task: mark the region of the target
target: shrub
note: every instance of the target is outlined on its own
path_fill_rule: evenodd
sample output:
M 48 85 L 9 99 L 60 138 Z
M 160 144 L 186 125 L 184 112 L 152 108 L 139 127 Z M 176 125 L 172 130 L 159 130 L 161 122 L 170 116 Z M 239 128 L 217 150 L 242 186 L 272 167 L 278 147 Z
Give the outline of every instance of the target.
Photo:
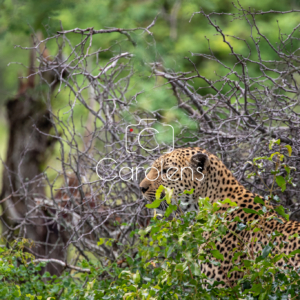
M 121 268 L 115 263 L 108 264 L 105 268 L 93 263 L 81 262 L 79 266 L 83 268 L 89 267 L 90 273 L 65 272 L 60 278 L 46 274 L 42 277 L 37 273 L 45 263 L 35 264 L 33 255 L 22 252 L 24 241 L 19 242 L 14 250 L 1 247 L 0 260 L 0 272 L 1 276 L 0 291 L 0 298 L 6 299 L 78 299 L 224 299 L 288 299 L 289 294 L 294 300 L 300 291 L 300 280 L 299 271 L 291 268 L 282 269 L 275 266 L 275 262 L 285 255 L 272 253 L 275 246 L 272 242 L 277 233 L 270 237 L 270 242 L 254 260 L 248 250 L 236 251 L 233 256 L 234 270 L 242 270 L 246 274 L 242 279 L 238 280 L 235 286 L 229 287 L 214 281 L 206 281 L 207 277 L 202 273 L 200 267 L 201 263 L 209 262 L 214 265 L 220 265 L 219 261 L 224 259 L 223 255 L 216 249 L 215 242 L 221 239 L 226 232 L 230 223 L 237 220 L 226 221 L 226 215 L 237 209 L 236 204 L 228 199 L 224 201 L 232 205 L 225 214 L 218 213 L 221 203 L 216 202 L 212 205 L 208 198 L 199 200 L 199 213 L 189 212 L 175 216 L 159 218 L 155 216 L 148 227 L 137 232 L 139 239 L 135 245 L 139 250 L 134 260 L 127 256 L 127 267 Z M 239 230 L 255 230 L 255 225 L 239 223 Z M 248 258 L 239 262 L 238 257 L 246 254 Z M 300 251 L 298 250 L 285 258 L 291 257 Z M 203 237 L 205 231 L 209 238 Z
M 253 200 L 263 206 L 258 212 L 244 207 L 244 212 L 257 214 L 260 218 L 250 223 L 246 223 L 238 217 L 232 219 L 226 217 L 239 207 L 229 199 L 211 204 L 209 198 L 199 199 L 199 211 L 183 213 L 178 208 L 179 203 L 171 203 L 172 191 L 161 186 L 156 193 L 156 200 L 147 207 L 155 209 L 165 200 L 169 206 L 162 217 L 155 213 L 148 227 L 131 232 L 137 236 L 136 242 L 132 247 L 138 250 L 135 259 L 123 253 L 127 265 L 123 267 L 116 262 L 108 261 L 105 266 L 97 262 L 81 261 L 77 267 L 68 266 L 71 272 L 66 271 L 58 278 L 47 273 L 42 276 L 38 274 L 45 263 L 34 259 L 33 255 L 23 251 L 24 245 L 29 246 L 27 240 L 22 240 L 7 247 L 0 248 L 0 299 L 73 299 L 148 299 L 259 299 L 299 299 L 300 289 L 300 270 L 295 270 L 289 263 L 291 258 L 300 253 L 300 248 L 287 255 L 281 251 L 285 241 L 278 245 L 274 239 L 282 233 L 275 232 L 269 237 L 259 225 L 259 220 L 267 222 L 272 219 L 283 222 L 277 215 L 289 219 L 282 206 L 273 207 L 268 205 L 269 201 L 277 200 L 274 194 L 276 181 L 282 191 L 287 184 L 292 184 L 291 168 L 285 164 L 279 140 L 270 142 L 270 148 L 276 145 L 280 148 L 269 157 L 255 158 L 252 163 L 257 174 L 263 170 L 263 161 L 274 163 L 272 173 L 274 177 L 269 196 L 264 199 L 257 197 Z M 216 241 L 221 241 L 232 221 L 237 224 L 234 234 L 241 239 L 239 232 L 246 230 L 260 231 L 268 238 L 268 242 L 261 251 L 254 256 L 251 250 L 251 241 L 242 240 L 245 245 L 242 250 L 236 249 L 232 256 L 233 270 L 227 274 L 229 279 L 232 271 L 241 271 L 245 275 L 233 285 L 211 280 L 201 272 L 201 264 L 208 263 L 218 266 L 225 256 L 216 249 Z M 218 210 L 225 203 L 229 204 L 227 211 L 222 213 Z M 286 263 L 282 268 L 275 265 L 280 259 L 284 259 Z M 160 195 L 164 189 L 166 196 L 160 200 Z M 298 234 L 294 234 L 290 239 L 299 238 Z M 283 167 L 285 171 L 285 175 L 280 171 Z M 292 150 L 288 148 L 289 156 Z M 184 193 L 192 193 L 192 190 Z

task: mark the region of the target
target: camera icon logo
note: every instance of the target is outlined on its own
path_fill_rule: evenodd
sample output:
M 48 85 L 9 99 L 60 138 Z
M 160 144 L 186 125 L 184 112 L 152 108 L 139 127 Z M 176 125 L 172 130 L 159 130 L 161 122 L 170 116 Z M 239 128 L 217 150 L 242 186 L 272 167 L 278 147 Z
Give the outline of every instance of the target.
M 160 135 L 162 141 L 166 137 L 169 141 L 171 145 L 169 146 L 169 150 L 163 153 L 171 153 L 174 149 L 174 129 L 172 125 L 167 124 L 159 122 L 155 119 L 141 119 L 138 124 L 134 124 L 126 126 L 125 137 L 125 145 L 127 153 L 133 153 L 137 152 L 132 149 L 135 147 L 140 147 L 144 150 L 148 152 L 154 151 L 160 147 L 160 143 L 157 139 L 157 136 Z M 154 122 L 159 123 L 161 130 L 159 131 L 151 126 Z M 146 142 L 142 138 L 149 138 Z M 165 142 L 161 142 L 161 144 L 165 144 Z M 149 126 L 149 122 L 151 125 Z

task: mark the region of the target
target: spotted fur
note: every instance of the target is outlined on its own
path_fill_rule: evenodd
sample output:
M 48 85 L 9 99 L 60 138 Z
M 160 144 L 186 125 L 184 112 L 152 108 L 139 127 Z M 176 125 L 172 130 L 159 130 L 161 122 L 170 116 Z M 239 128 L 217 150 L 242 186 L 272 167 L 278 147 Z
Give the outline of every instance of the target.
M 255 195 L 242 186 L 233 175 L 217 157 L 206 150 L 196 147 L 178 149 L 162 156 L 154 162 L 150 171 L 145 179 L 140 183 L 140 187 L 146 199 L 152 202 L 155 198 L 155 192 L 160 185 L 174 189 L 173 195 L 183 203 L 181 209 L 185 211 L 193 211 L 197 210 L 199 197 L 203 198 L 208 197 L 213 202 L 228 198 L 237 203 L 239 209 L 235 210 L 230 216 L 231 219 L 238 215 L 245 223 L 259 218 L 257 214 L 249 214 L 244 212 L 242 208 L 249 208 L 255 210 L 261 209 L 261 205 L 254 202 Z M 216 244 L 217 248 L 224 256 L 224 260 L 219 268 L 210 264 L 202 265 L 202 269 L 208 277 L 231 284 L 230 281 L 235 281 L 243 275 L 238 273 L 233 273 L 229 280 L 227 275 L 232 266 L 232 258 L 234 253 L 234 249 L 243 249 L 244 246 L 243 241 L 249 242 L 257 238 L 257 242 L 252 242 L 252 254 L 256 256 L 269 241 L 262 232 L 254 233 L 250 231 L 237 231 L 236 227 L 237 223 L 230 223 L 229 230 L 222 241 Z M 273 219 L 263 224 L 259 223 L 260 226 L 264 226 L 266 234 L 272 234 L 276 230 L 284 235 L 276 238 L 277 246 L 282 240 L 287 241 L 282 250 L 287 254 L 297 249 L 300 249 L 300 239 L 296 238 L 288 239 L 289 236 L 297 232 L 300 236 L 300 223 L 295 221 L 288 221 L 283 220 L 283 224 Z M 296 268 L 300 268 L 300 256 L 298 253 L 289 263 Z M 194 194 L 181 194 L 186 190 L 190 190 L 194 189 Z M 277 264 L 281 266 L 285 263 L 281 259 Z M 227 210 L 228 206 L 224 205 L 221 210 Z M 162 204 L 161 209 L 165 209 Z M 237 233 L 238 237 L 234 234 Z

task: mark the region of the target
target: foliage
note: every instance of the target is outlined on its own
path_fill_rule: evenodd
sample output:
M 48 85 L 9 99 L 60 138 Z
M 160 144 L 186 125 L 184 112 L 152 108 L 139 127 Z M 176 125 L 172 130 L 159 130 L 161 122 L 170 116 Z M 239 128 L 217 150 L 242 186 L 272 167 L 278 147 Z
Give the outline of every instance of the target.
M 288 165 L 286 159 L 292 155 L 292 147 L 289 145 L 282 146 L 280 139 L 272 139 L 269 144 L 269 149 L 272 150 L 274 146 L 278 145 L 277 146 L 278 151 L 271 153 L 270 156 L 263 156 L 254 158 L 252 162 L 247 161 L 247 164 L 251 164 L 255 170 L 255 171 L 248 174 L 247 178 L 258 176 L 261 180 L 269 194 L 266 198 L 266 200 L 271 201 L 279 202 L 279 197 L 275 194 L 279 191 L 284 192 L 286 189 L 288 183 L 293 187 L 297 186 L 293 182 L 293 178 L 290 173 L 296 169 Z M 260 176 L 265 172 L 267 167 L 270 162 L 271 168 L 270 172 L 272 176 L 272 183 L 268 186 L 264 179 Z M 285 155 L 283 150 L 284 148 L 288 155 Z M 276 188 L 275 182 L 278 186 Z
M 259 219 L 246 224 L 238 217 L 232 220 L 228 215 L 238 208 L 237 204 L 229 199 L 211 204 L 209 198 L 199 199 L 199 211 L 183 213 L 178 209 L 180 202 L 171 204 L 172 190 L 161 186 L 156 193 L 156 200 L 148 207 L 155 209 L 162 201 L 166 201 L 171 209 L 166 211 L 164 216 L 155 215 L 148 227 L 131 233 L 138 236 L 135 246 L 138 250 L 134 260 L 125 254 L 126 267 L 114 262 L 107 261 L 106 267 L 97 262 L 82 261 L 79 265 L 83 273 L 65 271 L 59 278 L 46 273 L 40 277 L 39 272 L 46 262 L 35 263 L 33 255 L 22 251 L 29 241 L 24 240 L 13 244 L 10 249 L 4 247 L 0 248 L 0 298 L 11 299 L 108 299 L 232 299 L 299 299 L 300 287 L 300 270 L 294 269 L 291 263 L 291 258 L 300 253 L 300 249 L 294 251 L 287 255 L 281 251 L 285 241 L 278 245 L 274 242 L 275 238 L 281 234 L 277 232 L 268 237 L 264 231 L 264 226 L 259 226 L 260 221 L 267 222 L 274 218 L 279 222 L 284 222 L 275 215 L 275 211 L 284 217 L 288 217 L 281 206 L 274 209 L 257 196 L 254 201 L 262 205 L 262 209 L 258 211 L 244 209 L 246 213 L 254 213 L 259 215 Z M 218 266 L 225 256 L 216 249 L 216 241 L 221 241 L 223 236 L 230 230 L 228 226 L 233 222 L 237 222 L 237 230 L 232 233 L 246 245 L 242 250 L 236 249 L 232 255 L 233 269 L 228 275 L 229 281 L 232 271 L 240 271 L 244 273 L 244 277 L 235 283 L 214 281 L 201 272 L 201 264 L 208 263 Z M 256 241 L 245 241 L 240 234 L 244 230 L 261 231 L 269 241 L 255 257 L 251 249 L 251 244 Z M 274 180 L 278 182 L 277 178 L 284 155 L 278 151 L 273 153 L 272 157 L 278 157 L 275 163 Z M 220 213 L 219 208 L 226 203 L 229 207 L 225 213 Z M 284 267 L 278 267 L 275 263 L 284 258 L 285 263 Z M 253 165 L 259 168 L 258 162 L 269 157 L 254 159 Z M 289 171 L 287 175 L 283 180 L 290 183 Z M 280 145 L 280 141 L 271 141 L 270 148 L 275 143 Z M 165 197 L 160 200 L 161 192 L 165 191 Z M 89 268 L 89 273 L 84 272 L 84 268 Z M 278 187 L 282 188 L 281 180 Z M 292 236 L 288 239 L 300 237 Z
M 66 272 L 59 278 L 46 274 L 42 277 L 37 273 L 45 263 L 35 264 L 31 262 L 20 262 L 20 257 L 24 258 L 24 253 L 20 250 L 11 251 L 5 248 L 1 248 L 1 272 L 0 297 L 7 299 L 58 299 L 58 294 L 62 295 L 59 299 L 111 299 L 256 299 L 286 299 L 290 295 L 294 298 L 299 292 L 300 281 L 299 270 L 288 269 L 284 270 L 274 266 L 280 255 L 274 255 L 271 251 L 274 246 L 271 242 L 264 249 L 257 259 L 251 259 L 251 255 L 247 253 L 248 257 L 239 264 L 237 258 L 245 253 L 237 251 L 233 257 L 235 268 L 246 272 L 244 278 L 238 281 L 236 286 L 232 287 L 219 286 L 217 281 L 204 285 L 206 277 L 200 270 L 200 264 L 206 262 L 218 265 L 218 260 L 224 260 L 223 256 L 215 247 L 215 241 L 221 238 L 226 231 L 226 222 L 223 215 L 211 214 L 219 209 L 219 204 L 211 205 L 208 199 L 201 199 L 199 203 L 201 208 L 196 218 L 194 213 L 188 213 L 180 218 L 174 218 L 170 221 L 165 219 L 154 219 L 149 227 L 139 232 L 140 239 L 139 252 L 134 261 L 127 259 L 128 267 L 122 270 L 114 263 L 104 268 L 97 267 L 91 263 L 83 262 L 80 267 L 89 266 L 92 273 L 79 275 Z M 209 232 L 209 236 L 207 240 L 203 238 L 203 231 Z M 106 279 L 98 279 L 106 273 Z M 200 251 L 198 245 L 204 246 Z M 228 213 L 235 208 L 228 209 Z M 27 255 L 26 259 L 33 257 Z M 288 257 L 292 257 L 295 253 Z

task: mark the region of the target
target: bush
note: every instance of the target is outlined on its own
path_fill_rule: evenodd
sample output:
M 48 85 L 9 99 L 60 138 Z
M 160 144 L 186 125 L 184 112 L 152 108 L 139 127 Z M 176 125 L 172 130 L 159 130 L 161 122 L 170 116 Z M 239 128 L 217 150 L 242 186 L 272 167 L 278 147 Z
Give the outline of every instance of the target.
M 231 221 L 226 220 L 226 215 L 237 209 L 236 204 L 228 199 L 224 201 L 232 205 L 225 214 L 218 213 L 221 203 L 211 204 L 208 198 L 199 200 L 199 213 L 189 212 L 182 215 L 175 216 L 171 219 L 164 217 L 160 219 L 156 216 L 148 227 L 137 232 L 139 239 L 136 245 L 138 252 L 134 261 L 127 256 L 127 267 L 121 269 L 115 262 L 104 267 L 84 261 L 78 267 L 85 268 L 89 267 L 91 273 L 66 272 L 59 278 L 46 274 L 42 277 L 37 273 L 45 263 L 33 263 L 34 257 L 22 251 L 24 241 L 19 242 L 13 251 L 2 247 L 0 257 L 0 272 L 1 276 L 0 291 L 0 298 L 5 299 L 129 299 L 271 299 L 288 299 L 289 294 L 294 300 L 300 291 L 300 280 L 299 271 L 290 268 L 282 269 L 274 265 L 284 254 L 274 254 L 272 241 L 277 235 L 270 237 L 270 242 L 254 260 L 248 251 L 236 251 L 233 256 L 234 270 L 241 270 L 246 274 L 235 286 L 229 287 L 214 281 L 206 281 L 207 277 L 201 272 L 201 263 L 209 262 L 214 265 L 220 265 L 219 261 L 224 259 L 223 255 L 216 249 L 215 242 L 221 239 L 226 232 Z M 239 230 L 255 230 L 255 225 L 239 223 Z M 236 258 L 247 255 L 247 259 L 240 261 Z M 289 258 L 300 252 L 298 250 L 285 258 Z M 204 238 L 205 231 L 208 237 Z
M 110 261 L 104 266 L 97 262 L 88 262 L 84 260 L 76 266 L 67 266 L 71 271 L 65 271 L 59 278 L 46 273 L 42 276 L 38 273 L 46 263 L 35 259 L 33 255 L 23 251 L 25 246 L 30 247 L 27 240 L 22 240 L 7 247 L 0 248 L 0 299 L 16 299 L 127 299 L 248 299 L 299 299 L 300 289 L 300 270 L 294 270 L 289 263 L 291 258 L 300 253 L 300 248 L 287 255 L 280 251 L 286 241 L 276 245 L 275 238 L 283 234 L 275 231 L 270 237 L 264 231 L 264 227 L 259 227 L 259 220 L 266 223 L 272 219 L 283 222 L 278 216 L 289 219 L 282 206 L 272 207 L 268 203 L 276 200 L 274 183 L 266 200 L 257 197 L 253 200 L 263 206 L 258 212 L 244 207 L 244 212 L 257 214 L 260 218 L 247 224 L 238 217 L 231 219 L 229 215 L 239 207 L 229 199 L 211 204 L 209 198 L 199 199 L 199 211 L 183 213 L 178 208 L 179 203 L 171 204 L 172 191 L 161 185 L 156 194 L 156 200 L 147 207 L 155 210 L 163 200 L 169 205 L 163 217 L 155 213 L 148 227 L 131 233 L 137 237 L 136 242 L 132 247 L 138 250 L 134 259 L 123 253 L 126 266 Z M 246 245 L 242 250 L 236 249 L 232 256 L 233 269 L 228 274 L 229 279 L 233 271 L 241 271 L 245 275 L 233 285 L 211 280 L 201 272 L 201 264 L 206 263 L 218 266 L 225 256 L 216 249 L 216 241 L 221 241 L 232 222 L 236 223 L 236 231 L 232 232 Z M 252 163 L 258 175 L 262 171 L 264 161 L 274 163 L 274 180 L 282 191 L 287 184 L 292 184 L 291 168 L 285 164 L 279 140 L 270 142 L 270 148 L 276 145 L 280 148 L 269 157 L 255 158 Z M 269 241 L 255 257 L 251 251 L 251 241 L 246 241 L 239 233 L 246 230 L 260 231 Z M 230 204 L 226 212 L 219 211 L 223 203 Z M 286 264 L 280 268 L 276 264 L 282 258 Z M 160 195 L 164 189 L 166 196 L 160 200 Z M 300 238 L 297 233 L 288 239 Z M 280 171 L 283 167 L 285 171 L 285 175 Z M 292 150 L 288 148 L 289 156 Z M 192 193 L 192 190 L 184 193 Z M 98 243 L 104 243 L 103 239 Z

